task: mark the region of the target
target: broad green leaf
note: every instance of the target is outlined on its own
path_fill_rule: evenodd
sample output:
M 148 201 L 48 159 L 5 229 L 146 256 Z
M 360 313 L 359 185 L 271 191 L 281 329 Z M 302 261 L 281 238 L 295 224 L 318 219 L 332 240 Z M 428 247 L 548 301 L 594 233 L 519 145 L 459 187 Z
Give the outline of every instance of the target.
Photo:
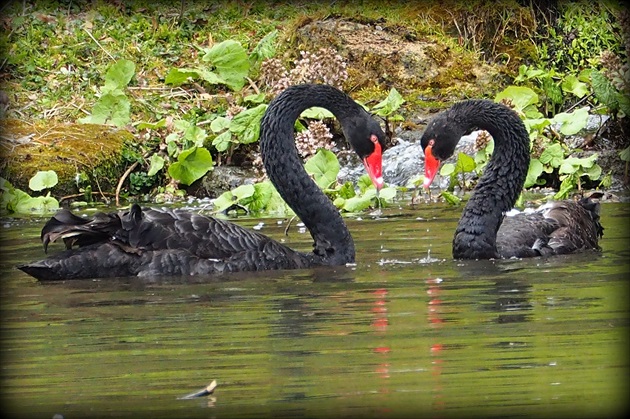
M 55 171 L 51 170 L 46 171 L 38 171 L 29 181 L 29 188 L 34 191 L 40 191 L 44 189 L 50 188 L 54 186 L 58 183 L 58 177 Z
M 591 74 L 592 85 L 593 91 L 598 100 L 614 112 L 616 112 L 619 107 L 616 90 L 608 78 L 598 71 L 592 71 Z
M 334 114 L 328 110 L 322 107 L 312 107 L 303 111 L 300 116 L 302 118 L 317 119 L 334 118 Z
M 177 68 L 172 68 L 167 74 L 165 78 L 165 84 L 176 86 L 179 86 L 186 83 L 189 83 L 189 79 L 197 79 L 200 77 L 198 71 L 194 69 L 184 68 L 179 69 Z
M 443 191 L 439 194 L 445 199 L 445 201 L 451 205 L 459 205 L 461 201 L 461 199 L 455 195 L 447 191 Z
M 157 154 L 153 154 L 150 159 L 150 166 L 149 170 L 147 174 L 149 176 L 153 176 L 158 172 L 164 167 L 165 162 L 164 158 Z
M 589 93 L 589 88 L 587 84 L 578 80 L 576 76 L 571 74 L 564 77 L 561 86 L 563 91 L 566 92 L 571 93 L 579 98 L 583 97 Z
M 363 195 L 361 196 L 356 196 L 345 200 L 344 204 L 342 208 L 346 211 L 351 213 L 360 212 L 370 207 L 372 202 L 372 198 L 368 196 Z
M 214 66 L 216 71 L 221 78 L 225 80 L 225 84 L 234 91 L 238 91 L 243 87 L 250 68 L 247 52 L 238 41 L 231 40 L 226 40 L 211 47 L 202 58 L 203 61 L 209 62 Z
M 249 57 L 251 64 L 256 64 L 261 62 L 266 59 L 271 58 L 275 55 L 276 51 L 275 43 L 278 36 L 278 30 L 272 30 L 259 41 L 252 51 Z
M 530 162 L 525 182 L 524 188 L 528 188 L 536 185 L 538 177 L 543 173 L 543 165 L 538 159 L 532 158 Z
M 542 79 L 542 88 L 549 100 L 556 104 L 560 104 L 563 103 L 563 98 L 562 91 L 559 85 L 550 77 L 546 77 Z
M 522 113 L 527 106 L 537 104 L 539 99 L 537 94 L 531 88 L 520 86 L 508 86 L 507 88 L 497 94 L 494 100 L 498 103 L 503 99 L 509 99 L 518 112 Z
M 449 176 L 454 173 L 455 173 L 456 166 L 454 164 L 450 163 L 444 163 L 440 169 L 439 174 L 442 176 Z
M 207 134 L 205 130 L 199 127 L 194 124 L 190 124 L 184 132 L 183 138 L 198 147 L 202 147 L 206 138 L 207 138 Z
M 590 108 L 586 106 L 569 113 L 564 112 L 556 114 L 553 119 L 553 121 L 560 124 L 560 132 L 565 135 L 573 135 L 577 133 L 583 129 L 587 125 L 588 119 L 588 111 Z
M 619 152 L 619 155 L 622 160 L 628 162 L 630 161 L 630 146 Z
M 389 93 L 387 98 L 373 107 L 374 114 L 382 116 L 387 116 L 394 112 L 403 104 L 405 100 L 395 88 L 392 88 Z
M 93 107 L 92 114 L 84 118 L 79 119 L 78 121 L 85 124 L 89 123 L 96 124 L 108 124 L 120 127 L 124 126 L 130 122 L 130 102 L 123 92 L 115 90 L 104 94 L 101 96 Z
M 243 97 L 243 102 L 246 102 L 254 104 L 259 104 L 264 102 L 266 97 L 267 96 L 263 93 L 258 93 L 260 94 L 254 94 Z
M 540 162 L 546 165 L 550 165 L 552 167 L 559 167 L 562 162 L 563 162 L 564 158 L 564 154 L 561 145 L 556 142 L 545 149 L 541 154 L 540 159 L 539 157 Z
M 386 188 L 382 188 L 379 192 L 379 199 L 385 200 L 387 202 L 391 202 L 396 196 L 398 191 L 396 187 L 384 187 Z
M 174 179 L 186 185 L 190 185 L 195 181 L 200 178 L 212 169 L 212 158 L 209 151 L 207 149 L 199 147 L 194 147 L 180 152 L 177 162 L 170 164 L 168 171 L 169 175 Z
M 617 101 L 619 108 L 619 110 L 623 113 L 625 117 L 630 118 L 630 96 L 624 94 L 620 92 L 618 92 L 616 96 Z
M 598 180 L 600 177 L 602 173 L 602 168 L 598 164 L 594 164 L 594 165 L 584 170 L 584 174 L 588 176 L 591 180 Z
M 23 214 L 45 214 L 52 213 L 56 212 L 59 208 L 59 203 L 54 197 L 46 196 L 39 196 L 37 197 L 28 197 L 28 199 L 23 199 L 19 201 L 15 207 L 15 212 Z
M 374 186 L 371 179 L 370 179 L 369 175 L 365 174 L 362 174 L 357 181 L 357 186 L 362 194 L 366 193 L 370 188 L 374 188 Z
M 335 154 L 328 150 L 321 149 L 306 162 L 304 166 L 307 173 L 313 177 L 318 186 L 322 189 L 328 188 L 335 182 L 340 169 L 340 166 L 337 158 Z
M 227 191 L 222 194 L 213 201 L 213 204 L 216 211 L 222 211 L 228 208 L 232 205 L 237 203 L 241 205 L 241 201 L 252 196 L 255 192 L 254 185 L 246 184 L 247 185 L 242 185 L 230 191 Z
M 252 195 L 247 198 L 241 200 L 242 204 L 247 206 L 248 209 L 252 212 L 259 212 L 265 209 L 270 201 L 274 190 L 273 185 L 269 182 L 263 182 L 252 185 L 254 186 L 254 191 Z
M 105 75 L 105 84 L 102 88 L 102 93 L 112 92 L 110 91 L 120 90 L 127 86 L 131 79 L 135 73 L 135 64 L 128 60 L 122 59 L 111 65 Z
M 347 181 L 339 188 L 338 193 L 339 197 L 346 199 L 356 196 L 356 194 L 354 186 L 352 182 L 348 181 Z
M 145 122 L 141 122 L 137 124 L 136 128 L 140 130 L 145 129 L 157 130 L 157 129 L 166 127 L 166 119 L 164 118 L 154 123 Z
M 218 116 L 211 122 L 210 127 L 213 133 L 218 133 L 226 129 L 228 129 L 231 123 L 231 119 L 222 116 Z
M 230 123 L 229 130 L 238 136 L 241 143 L 246 144 L 254 142 L 259 139 L 260 131 L 260 124 L 268 105 L 266 104 L 262 104 L 255 107 L 241 112 L 234 117 Z
M 226 131 L 221 134 L 217 136 L 213 139 L 212 144 L 216 149 L 217 151 L 222 152 L 228 149 L 232 141 L 232 134 L 230 131 Z
M 471 172 L 475 169 L 476 165 L 474 159 L 466 154 L 461 152 L 459 152 L 456 165 L 456 169 L 458 173 L 466 173 Z

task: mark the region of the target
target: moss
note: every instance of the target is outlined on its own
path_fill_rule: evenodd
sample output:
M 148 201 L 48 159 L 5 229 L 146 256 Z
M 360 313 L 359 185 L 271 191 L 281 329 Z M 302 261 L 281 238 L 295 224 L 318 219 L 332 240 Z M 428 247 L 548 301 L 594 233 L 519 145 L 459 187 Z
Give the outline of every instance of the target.
M 3 163 L 1 175 L 8 180 L 16 187 L 28 191 L 28 180 L 39 170 L 53 170 L 58 174 L 59 182 L 54 191 L 57 196 L 78 193 L 77 177 L 85 177 L 94 190 L 111 191 L 115 188 L 117 180 L 125 170 L 122 163 L 125 146 L 133 141 L 133 136 L 130 132 L 105 126 L 88 124 L 51 124 L 45 121 L 29 124 L 13 119 L 0 122 L 0 129 L 3 133 L 2 146 L 0 153 Z

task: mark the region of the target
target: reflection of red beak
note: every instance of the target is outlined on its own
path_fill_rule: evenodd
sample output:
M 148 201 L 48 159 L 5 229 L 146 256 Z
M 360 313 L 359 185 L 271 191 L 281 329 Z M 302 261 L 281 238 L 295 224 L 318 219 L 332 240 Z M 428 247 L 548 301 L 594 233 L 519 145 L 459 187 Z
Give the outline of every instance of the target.
M 432 153 L 432 145 L 428 145 L 424 150 L 425 156 L 425 173 L 424 180 L 423 184 L 424 188 L 428 188 L 431 184 L 437 173 L 441 161 L 435 158 Z
M 381 146 L 376 136 L 372 135 L 372 141 L 374 144 L 374 151 L 369 155 L 363 159 L 363 163 L 370 178 L 376 189 L 379 190 L 383 187 L 382 166 L 382 151 Z

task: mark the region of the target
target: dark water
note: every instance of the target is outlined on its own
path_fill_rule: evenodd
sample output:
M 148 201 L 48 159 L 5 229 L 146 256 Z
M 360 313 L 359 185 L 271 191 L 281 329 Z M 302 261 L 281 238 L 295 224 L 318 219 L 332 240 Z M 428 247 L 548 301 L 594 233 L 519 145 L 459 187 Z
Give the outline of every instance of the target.
M 438 206 L 387 210 L 381 217 L 347 218 L 358 249 L 357 266 L 228 276 L 218 279 L 210 277 L 96 280 L 39 283 L 12 267 L 17 263 L 39 258 L 43 253 L 38 237 L 42 221 L 4 222 L 2 230 L 2 408 L 9 417 L 69 418 L 115 416 L 154 417 L 412 417 L 421 414 L 431 417 L 510 416 L 541 417 L 601 417 L 617 415 L 628 407 L 628 387 L 630 212 L 627 204 L 603 204 L 602 217 L 606 229 L 601 254 L 590 253 L 547 259 L 454 262 L 450 256 L 450 241 L 460 210 Z M 250 227 L 265 221 L 262 232 L 280 239 L 286 224 L 277 224 L 275 219 L 238 221 Z M 310 238 L 293 224 L 286 242 L 307 251 Z M 214 381 L 218 384 L 213 396 L 189 400 L 177 399 Z

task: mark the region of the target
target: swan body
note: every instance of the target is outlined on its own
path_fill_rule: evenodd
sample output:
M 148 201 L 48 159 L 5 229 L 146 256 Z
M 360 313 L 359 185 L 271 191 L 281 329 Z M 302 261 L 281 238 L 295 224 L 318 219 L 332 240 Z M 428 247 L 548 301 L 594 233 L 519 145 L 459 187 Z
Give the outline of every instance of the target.
M 269 178 L 283 198 L 309 230 L 314 241 L 312 253 L 298 252 L 264 235 L 230 222 L 182 210 L 142 208 L 136 204 L 126 211 L 96 214 L 91 218 L 80 217 L 65 209 L 59 211 L 43 227 L 41 236 L 46 252 L 50 242 L 63 239 L 66 250 L 42 260 L 17 266 L 23 271 L 40 280 L 54 280 L 104 277 L 213 274 L 229 272 L 303 268 L 320 265 L 342 265 L 355 262 L 355 250 L 352 238 L 341 216 L 330 200 L 306 173 L 294 143 L 293 126 L 301 112 L 314 105 L 330 109 L 340 122 L 345 136 L 363 162 L 375 186 L 383 187 L 381 154 L 384 147 L 385 136 L 378 123 L 359 105 L 341 91 L 326 85 L 305 84 L 290 87 L 271 101 L 261 122 L 260 144 L 262 157 Z
M 590 249 L 599 250 L 598 240 L 604 234 L 599 215 L 600 203 L 591 198 L 583 198 L 578 201 L 567 200 L 548 203 L 535 211 L 515 214 L 511 213 L 525 182 L 530 160 L 530 141 L 525 126 L 516 113 L 506 106 L 487 100 L 468 100 L 456 104 L 434 118 L 427 127 L 421 139 L 421 144 L 425 154 L 425 188 L 429 187 L 438 170 L 440 163 L 452 155 L 460 138 L 474 129 L 487 130 L 494 140 L 494 152 L 464 209 L 456 229 L 453 241 L 453 257 L 457 259 L 481 259 L 546 256 L 571 253 Z

